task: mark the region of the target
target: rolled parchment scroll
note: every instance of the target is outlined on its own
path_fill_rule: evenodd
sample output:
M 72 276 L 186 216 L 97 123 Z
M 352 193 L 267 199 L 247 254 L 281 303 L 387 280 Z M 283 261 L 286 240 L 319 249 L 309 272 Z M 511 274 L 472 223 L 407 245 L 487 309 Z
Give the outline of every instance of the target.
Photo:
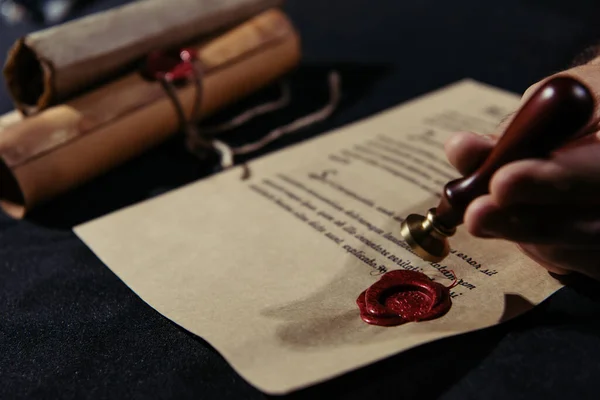
M 5 80 L 16 108 L 27 115 L 65 100 L 98 82 L 119 72 L 152 50 L 166 48 L 229 28 L 280 4 L 283 0 L 139 0 L 135 2 L 30 34 L 15 43 L 9 53 L 4 69 Z
M 32 208 L 105 172 L 158 144 L 177 132 L 180 125 L 175 106 L 159 82 L 147 80 L 137 71 L 63 104 L 49 108 L 35 115 L 10 124 L 0 132 L 0 205 L 6 213 L 16 218 L 22 218 Z M 210 41 L 196 46 L 198 58 L 203 67 L 202 88 L 202 100 L 196 115 L 192 115 L 197 86 L 190 82 L 177 88 L 177 96 L 186 116 L 198 119 L 206 116 L 278 79 L 295 67 L 301 58 L 300 38 L 284 12 L 272 8 Z

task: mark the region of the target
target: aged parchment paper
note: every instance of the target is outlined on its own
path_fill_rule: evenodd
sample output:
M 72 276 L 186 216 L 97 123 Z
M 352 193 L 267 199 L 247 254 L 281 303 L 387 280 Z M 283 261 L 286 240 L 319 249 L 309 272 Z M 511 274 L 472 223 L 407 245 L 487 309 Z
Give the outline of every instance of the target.
M 380 114 L 250 163 L 252 179 L 241 182 L 241 169 L 234 169 L 77 227 L 75 231 L 100 259 L 146 302 L 169 319 L 210 342 L 247 381 L 267 393 L 280 394 L 320 382 L 426 342 L 494 325 L 534 306 L 562 287 L 541 268 L 524 257 L 512 244 L 494 240 L 474 239 L 461 230 L 452 240 L 453 253 L 440 265 L 422 261 L 406 250 L 399 234 L 400 220 L 411 212 L 423 213 L 437 204 L 440 190 L 447 181 L 458 176 L 445 158 L 442 147 L 446 135 L 456 130 L 470 130 L 482 133 L 492 132 L 501 119 L 518 106 L 519 97 L 467 79 Z M 390 328 L 370 326 L 361 321 L 355 301 L 358 295 L 387 270 L 402 268 L 420 270 L 449 287 L 454 270 L 461 282 L 452 292 L 453 308 L 441 319 Z

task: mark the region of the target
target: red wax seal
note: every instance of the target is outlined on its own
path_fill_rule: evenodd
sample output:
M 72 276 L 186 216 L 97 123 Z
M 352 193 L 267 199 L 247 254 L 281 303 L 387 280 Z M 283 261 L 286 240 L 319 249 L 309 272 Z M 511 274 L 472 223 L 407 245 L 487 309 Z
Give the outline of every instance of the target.
M 147 55 L 143 71 L 144 74 L 147 78 L 155 80 L 166 80 L 175 83 L 186 81 L 192 77 L 195 72 L 193 62 L 196 57 L 196 51 L 193 49 L 183 49 L 175 52 L 169 51 L 156 51 L 152 52 Z
M 410 322 L 424 321 L 434 319 L 442 316 L 448 312 L 452 304 L 450 294 L 450 288 L 454 286 L 447 287 L 431 280 L 428 276 L 420 272 L 404 270 L 394 270 L 383 275 L 380 280 L 359 295 L 357 302 L 362 320 L 372 325 L 387 326 L 395 326 Z

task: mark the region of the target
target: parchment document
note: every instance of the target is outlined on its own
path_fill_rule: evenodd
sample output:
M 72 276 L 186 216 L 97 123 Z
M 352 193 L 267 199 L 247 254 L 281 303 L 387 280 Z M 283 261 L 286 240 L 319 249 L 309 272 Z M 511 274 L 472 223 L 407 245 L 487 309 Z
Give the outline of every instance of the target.
M 446 137 L 454 131 L 469 130 L 481 133 L 492 133 L 501 119 L 518 107 L 520 97 L 467 79 L 377 115 L 249 163 L 252 177 L 243 182 L 241 169 L 236 168 L 74 228 L 77 234 L 113 272 L 147 303 L 169 319 L 212 344 L 241 376 L 264 393 L 281 394 L 323 381 L 426 342 L 494 325 L 513 317 L 538 304 L 562 286 L 543 269 L 523 256 L 513 244 L 495 240 L 475 239 L 461 229 L 451 240 L 452 253 L 441 264 L 425 262 L 409 252 L 400 235 L 400 222 L 411 212 L 422 214 L 437 205 L 443 185 L 459 175 L 447 161 L 442 148 Z M 459 285 L 452 289 L 452 309 L 440 319 L 391 327 L 370 326 L 360 319 L 356 298 L 388 270 L 399 269 L 419 270 L 448 287 L 457 275 Z

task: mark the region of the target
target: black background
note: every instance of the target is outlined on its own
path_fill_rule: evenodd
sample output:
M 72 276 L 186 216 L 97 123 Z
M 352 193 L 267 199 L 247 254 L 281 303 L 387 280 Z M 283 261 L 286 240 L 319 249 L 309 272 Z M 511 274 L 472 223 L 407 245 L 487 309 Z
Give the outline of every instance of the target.
M 0 398 L 97 398 L 258 399 L 269 398 L 244 382 L 208 344 L 162 317 L 138 298 L 70 232 L 71 226 L 210 174 L 183 151 L 179 136 L 153 151 L 40 208 L 27 221 L 14 221 L 0 214 Z M 544 76 L 567 67 L 576 54 L 600 39 L 600 3 L 592 0 L 508 0 L 493 2 L 469 0 L 444 1 L 440 0 L 289 0 L 285 8 L 303 36 L 304 59 L 299 69 L 292 74 L 293 108 L 254 122 L 231 134 L 231 142 L 259 136 L 270 128 L 317 108 L 326 100 L 326 73 L 335 67 L 342 75 L 344 98 L 339 111 L 327 121 L 278 142 L 256 156 L 311 137 L 468 76 L 519 93 Z M 293 394 L 288 398 L 441 398 L 445 399 L 542 398 L 596 398 L 600 369 L 600 292 L 596 284 L 579 282 L 560 291 L 531 312 L 504 325 L 426 345 L 339 378 Z M 14 27 L 0 26 L 0 55 L 19 36 L 38 27 L 22 25 Z M 117 0 L 94 3 L 76 16 L 123 3 Z M 11 105 L 3 86 L 0 90 L 0 112 L 10 111 Z M 277 95 L 275 86 L 251 98 L 250 102 Z

